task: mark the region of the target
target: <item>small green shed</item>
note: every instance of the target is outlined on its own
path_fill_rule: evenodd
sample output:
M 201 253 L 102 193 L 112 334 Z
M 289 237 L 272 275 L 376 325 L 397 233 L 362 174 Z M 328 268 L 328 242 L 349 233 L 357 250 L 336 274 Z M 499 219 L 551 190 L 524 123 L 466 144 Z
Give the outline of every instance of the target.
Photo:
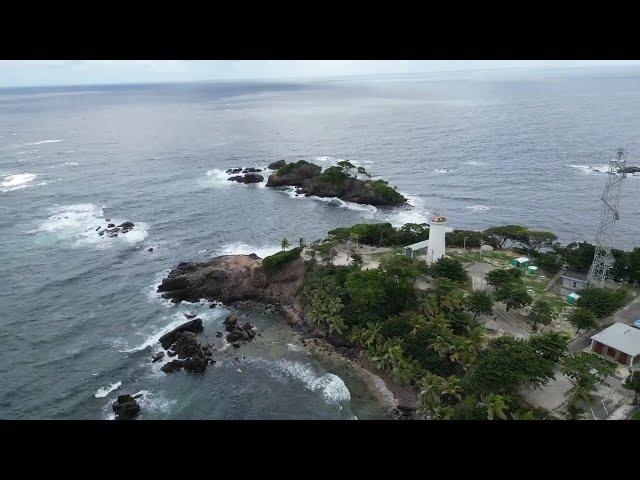
M 566 299 L 567 303 L 571 305 L 575 305 L 580 297 L 581 296 L 576 293 L 571 293 L 567 295 Z
M 527 274 L 531 276 L 536 276 L 538 273 L 538 268 L 537 266 L 529 265 L 527 268 Z
M 511 265 L 520 268 L 527 268 L 529 265 L 530 259 L 527 257 L 521 257 L 514 259 L 511 261 Z

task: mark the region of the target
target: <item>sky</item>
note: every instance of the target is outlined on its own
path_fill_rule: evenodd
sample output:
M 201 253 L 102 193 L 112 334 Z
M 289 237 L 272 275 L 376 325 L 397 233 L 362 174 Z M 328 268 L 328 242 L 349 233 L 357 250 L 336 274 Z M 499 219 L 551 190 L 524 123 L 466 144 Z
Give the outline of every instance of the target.
M 543 68 L 564 68 L 615 65 L 640 65 L 640 61 L 620 60 L 402 60 L 192 60 L 0 60 L 0 87 L 109 84 L 150 83 L 244 79 L 256 80 L 263 79 L 328 78 L 336 76 L 419 73 L 476 70 Z

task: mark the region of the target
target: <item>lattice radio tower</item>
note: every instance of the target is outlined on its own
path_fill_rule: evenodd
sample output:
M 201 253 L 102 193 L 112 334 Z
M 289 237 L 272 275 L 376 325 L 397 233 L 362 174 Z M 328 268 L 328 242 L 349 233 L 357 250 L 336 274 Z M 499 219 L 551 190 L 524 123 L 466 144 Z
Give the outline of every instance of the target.
M 619 148 L 616 153 L 616 159 L 609 162 L 607 182 L 601 199 L 603 203 L 603 211 L 601 221 L 596 234 L 596 247 L 593 261 L 588 274 L 588 285 L 596 287 L 603 287 L 614 261 L 611 251 L 613 239 L 615 223 L 619 218 L 619 198 L 623 179 L 626 177 L 626 173 L 618 173 L 625 170 L 626 164 L 626 160 L 622 160 L 625 154 L 624 149 Z

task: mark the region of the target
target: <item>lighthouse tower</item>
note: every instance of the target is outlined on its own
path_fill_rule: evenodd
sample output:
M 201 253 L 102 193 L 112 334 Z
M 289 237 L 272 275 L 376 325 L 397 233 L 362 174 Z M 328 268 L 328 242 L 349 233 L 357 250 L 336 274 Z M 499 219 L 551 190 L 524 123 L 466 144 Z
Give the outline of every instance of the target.
M 427 254 L 427 263 L 431 264 L 437 261 L 445 255 L 445 234 L 448 229 L 446 223 L 447 221 L 445 216 L 434 213 L 431 218 L 430 222 L 429 239 L 429 244 Z

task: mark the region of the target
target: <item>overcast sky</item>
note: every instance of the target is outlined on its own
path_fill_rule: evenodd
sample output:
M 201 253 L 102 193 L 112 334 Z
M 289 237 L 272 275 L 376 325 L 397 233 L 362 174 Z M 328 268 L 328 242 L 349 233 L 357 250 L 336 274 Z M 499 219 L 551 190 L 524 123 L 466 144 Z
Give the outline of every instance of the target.
M 640 65 L 639 61 L 619 60 L 594 61 L 586 60 L 559 60 L 555 61 L 541 60 L 518 61 L 472 60 L 431 61 L 379 60 L 278 60 L 274 61 L 260 60 L 228 60 L 206 61 L 168 60 L 89 60 L 85 61 L 49 60 L 0 61 L 0 87 L 126 83 L 197 81 L 240 79 L 267 79 L 318 78 L 345 75 L 410 73 L 507 68 L 557 68 L 631 64 Z

